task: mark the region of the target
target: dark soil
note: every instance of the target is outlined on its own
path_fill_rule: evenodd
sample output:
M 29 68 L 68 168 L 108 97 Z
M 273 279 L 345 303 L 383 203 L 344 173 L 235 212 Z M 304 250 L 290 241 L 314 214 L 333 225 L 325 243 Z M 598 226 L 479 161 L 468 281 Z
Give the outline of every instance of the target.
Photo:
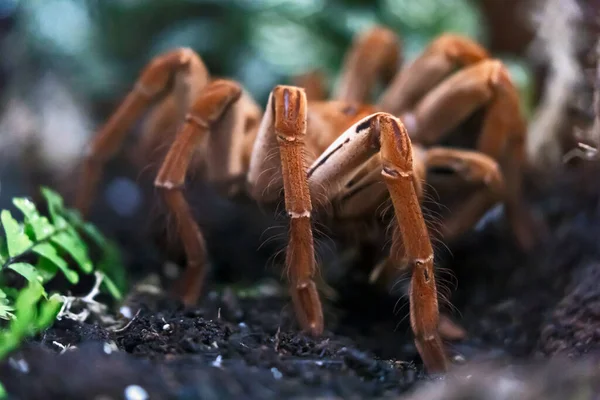
M 205 227 L 214 263 L 205 297 L 200 306 L 186 309 L 162 292 L 152 294 L 148 285 L 138 285 L 124 304 L 134 317 L 130 321 L 122 317 L 118 328 L 107 327 L 92 319 L 85 323 L 62 319 L 40 337 L 33 339 L 0 366 L 0 380 L 15 399 L 135 399 L 136 390 L 142 390 L 152 399 L 399 398 L 426 382 L 443 379 L 426 375 L 412 341 L 405 301 L 375 285 L 367 284 L 368 268 L 341 268 L 338 260 L 345 254 L 323 251 L 323 275 L 338 295 L 325 303 L 326 333 L 318 339 L 299 334 L 285 288 L 279 283 L 277 268 L 265 268 L 278 243 L 257 250 L 254 245 L 271 222 L 238 209 L 214 196 L 200 196 L 193 208 L 213 211 L 198 216 Z M 518 398 L 513 396 L 500 397 L 499 379 L 510 373 L 512 380 L 540 390 L 528 393 L 546 393 L 559 376 L 566 387 L 579 387 L 577 377 L 597 378 L 599 373 L 587 367 L 569 367 L 570 374 L 560 374 L 567 363 L 583 363 L 600 349 L 600 214 L 597 178 L 600 173 L 599 165 L 590 164 L 577 167 L 552 182 L 551 187 L 531 189 L 530 199 L 538 215 L 546 222 L 548 235 L 528 256 L 517 249 L 501 212 L 450 248 L 452 253 L 439 248 L 441 282 L 449 286 L 453 308 L 444 309 L 469 332 L 466 341 L 448 344 L 455 365 L 467 364 L 456 369 L 443 389 L 434 381 L 420 399 L 450 398 Z M 108 218 L 97 221 L 121 242 L 134 277 L 139 278 L 165 270 L 153 248 L 133 233 L 140 225 L 149 226 L 147 209 L 137 222 L 115 223 Z M 471 371 L 477 379 L 466 380 L 460 371 Z M 546 365 L 548 358 L 563 357 L 561 363 Z M 598 395 L 597 384 L 585 387 Z

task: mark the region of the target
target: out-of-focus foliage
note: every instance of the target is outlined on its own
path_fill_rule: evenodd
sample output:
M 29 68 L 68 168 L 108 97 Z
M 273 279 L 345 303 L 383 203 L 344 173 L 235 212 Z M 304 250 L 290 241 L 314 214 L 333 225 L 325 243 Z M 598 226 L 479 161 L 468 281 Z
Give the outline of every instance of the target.
M 51 325 L 67 301 L 65 297 L 57 293 L 49 294 L 44 286 L 61 273 L 70 284 L 74 285 L 79 281 L 80 273 L 89 274 L 95 271 L 101 276 L 104 289 L 115 298 L 119 299 L 125 291 L 124 269 L 119 259 L 119 255 L 114 246 L 92 225 L 82 220 L 77 212 L 64 207 L 63 200 L 58 194 L 44 187 L 42 192 L 46 202 L 49 216 L 42 215 L 31 201 L 25 198 L 13 198 L 14 205 L 23 215 L 23 222 L 14 219 L 9 210 L 3 210 L 0 214 L 0 226 L 3 232 L 0 236 L 0 360 L 19 347 L 25 339 L 40 333 Z M 94 264 L 90 245 L 84 238 L 96 245 L 100 252 L 100 261 Z M 6 392 L 0 382 L 0 399 L 6 398 Z M 25 284 L 19 285 L 18 275 L 24 278 Z
M 104 287 L 113 297 L 120 299 L 125 290 L 124 271 L 113 245 L 106 240 L 92 225 L 81 220 L 77 213 L 64 207 L 62 197 L 45 187 L 43 191 L 50 217 L 43 216 L 27 198 L 17 198 L 13 201 L 24 217 L 24 221 L 20 222 L 14 218 L 8 210 L 3 210 L 0 216 L 2 229 L 4 233 L 0 238 L 0 360 L 19 346 L 23 340 L 44 330 L 53 323 L 64 301 L 64 297 L 57 293 L 50 295 L 44 286 L 60 273 L 73 285 L 79 281 L 80 273 L 89 274 L 95 270 L 102 274 Z M 87 237 L 100 248 L 101 261 L 93 265 L 90 247 L 83 238 Z M 19 274 L 26 282 L 25 286 L 19 288 L 14 279 Z M 68 260 L 73 260 L 77 268 L 71 266 Z M 12 277 L 7 274 L 8 270 L 14 273 Z M 0 399 L 3 390 L 0 385 Z
M 406 57 L 409 61 L 433 38 L 443 32 L 460 32 L 486 43 L 485 32 L 481 24 L 478 10 L 469 0 L 352 0 L 89 0 L 21 1 L 22 23 L 19 28 L 25 36 L 27 45 L 41 60 L 69 72 L 70 78 L 80 91 L 95 98 L 111 97 L 128 89 L 139 70 L 151 57 L 164 50 L 179 46 L 189 46 L 200 53 L 214 74 L 239 79 L 261 103 L 275 84 L 285 82 L 290 76 L 319 67 L 333 78 L 339 69 L 345 51 L 355 33 L 377 23 L 386 25 L 396 30 L 403 37 Z
M 0 330 L 0 360 L 20 345 L 23 340 L 28 337 L 43 331 L 53 323 L 60 310 L 62 303 L 61 296 L 56 294 L 48 297 L 40 283 L 34 282 L 19 291 L 15 303 L 15 311 L 11 318 L 9 325 L 6 329 Z
M 230 77 L 241 82 L 261 105 L 265 104 L 269 91 L 277 84 L 289 83 L 292 76 L 316 69 L 324 71 L 330 85 L 334 85 L 346 52 L 356 34 L 375 24 L 385 25 L 395 30 L 404 42 L 404 62 L 409 63 L 432 39 L 445 32 L 462 33 L 487 46 L 487 28 L 477 0 L 4 0 L 0 2 L 0 149 L 6 155 L 0 160 L 29 158 L 23 154 L 35 154 L 36 162 L 27 161 L 24 168 L 30 176 L 47 175 L 66 180 L 78 161 L 96 125 L 108 115 L 126 92 L 130 90 L 142 67 L 160 52 L 183 46 L 191 47 L 202 56 L 213 75 Z M 531 116 L 534 82 L 526 60 L 507 59 L 504 54 L 493 54 L 507 62 L 514 78 L 522 93 L 524 112 Z M 14 179 L 14 174 L 9 174 L 3 181 Z M 12 16 L 3 19 L 2 11 Z M 54 182 L 40 181 L 50 186 Z M 4 193 L 11 188 L 4 185 Z
M 0 216 L 3 233 L 0 237 L 0 319 L 17 321 L 17 337 L 30 331 L 28 327 L 19 325 L 25 317 L 19 318 L 19 312 L 31 320 L 32 316 L 19 309 L 19 302 L 37 304 L 41 301 L 56 302 L 45 292 L 44 285 L 61 273 L 71 285 L 78 284 L 80 273 L 89 274 L 96 270 L 104 275 L 103 283 L 107 291 L 116 298 L 121 298 L 126 288 L 125 283 L 124 270 L 113 244 L 106 240 L 93 225 L 82 221 L 77 212 L 64 207 L 62 198 L 56 193 L 44 187 L 43 192 L 49 212 L 49 217 L 42 215 L 31 201 L 25 198 L 16 198 L 12 201 L 24 216 L 24 221 L 20 222 L 14 218 L 8 210 L 3 210 Z M 28 285 L 26 289 L 19 289 L 10 283 L 15 280 L 6 276 L 5 272 L 10 270 L 23 277 Z M 89 239 L 98 249 L 100 253 L 99 262 L 93 263 L 92 248 L 85 239 Z M 6 340 L 0 340 L 0 358 L 9 344 Z M 11 322 L 11 328 L 6 334 L 10 336 L 15 323 Z M 72 260 L 77 269 L 70 265 L 68 260 Z M 5 334 L 0 328 L 0 336 Z M 41 316 L 47 319 L 43 312 Z M 30 328 L 35 329 L 38 325 Z

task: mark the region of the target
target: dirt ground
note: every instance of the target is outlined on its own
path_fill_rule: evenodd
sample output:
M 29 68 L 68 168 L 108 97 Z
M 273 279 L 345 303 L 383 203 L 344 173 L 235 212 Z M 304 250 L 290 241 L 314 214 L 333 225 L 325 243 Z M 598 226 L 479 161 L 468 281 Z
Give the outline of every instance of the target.
M 453 309 L 444 309 L 469 332 L 467 340 L 447 344 L 456 368 L 446 377 L 426 375 L 412 340 L 405 299 L 368 283 L 368 268 L 342 268 L 337 260 L 344 256 L 331 251 L 323 251 L 323 274 L 338 296 L 325 302 L 326 333 L 318 339 L 299 334 L 285 286 L 278 281 L 280 272 L 268 262 L 277 244 L 256 250 L 255 244 L 269 224 L 220 200 L 196 200 L 195 210 L 217 210 L 198 216 L 206 230 L 214 263 L 205 297 L 198 307 L 185 308 L 151 284 L 138 284 L 121 309 L 130 319 L 113 313 L 119 321 L 117 329 L 92 318 L 84 323 L 64 319 L 0 364 L 0 380 L 15 399 L 152 399 L 413 398 L 429 399 L 454 398 L 494 399 L 505 398 L 596 398 L 600 393 L 597 367 L 593 367 L 600 342 L 600 216 L 598 180 L 600 165 L 585 163 L 541 188 L 529 183 L 529 197 L 535 211 L 546 223 L 548 235 L 528 256 L 517 249 L 501 212 L 446 251 L 439 247 L 440 278 L 451 289 Z M 147 279 L 150 272 L 160 273 L 166 270 L 153 248 L 120 224 L 120 228 L 111 232 L 119 240 L 134 279 Z M 116 222 L 105 218 L 104 227 Z

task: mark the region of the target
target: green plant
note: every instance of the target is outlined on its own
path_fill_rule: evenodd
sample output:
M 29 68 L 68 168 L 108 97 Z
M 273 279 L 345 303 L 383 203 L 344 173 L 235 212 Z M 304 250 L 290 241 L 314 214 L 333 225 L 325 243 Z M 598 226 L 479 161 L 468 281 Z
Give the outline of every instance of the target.
M 117 299 L 121 298 L 126 286 L 124 271 L 115 245 L 109 241 L 92 225 L 82 220 L 78 213 L 65 207 L 62 199 L 56 192 L 44 187 L 42 193 L 47 203 L 49 217 L 42 215 L 31 201 L 25 198 L 14 198 L 13 203 L 24 216 L 23 222 L 18 222 L 7 209 L 0 212 L 0 220 L 5 234 L 0 239 L 0 320 L 6 320 L 5 328 L 0 329 L 0 359 L 19 345 L 23 339 L 47 328 L 55 319 L 63 302 L 63 297 L 58 294 L 49 295 L 43 286 L 61 272 L 70 284 L 77 285 L 81 273 L 88 274 L 95 272 L 102 274 L 102 288 Z M 26 280 L 28 284 L 20 290 L 14 287 L 14 273 L 12 278 L 6 273 L 9 269 Z M 95 247 L 100 253 L 98 261 L 94 263 L 90 254 Z
M 48 297 L 42 285 L 35 281 L 19 291 L 14 306 L 15 313 L 11 315 L 11 321 L 8 329 L 0 331 L 0 359 L 4 358 L 5 356 L 19 345 L 23 339 L 47 328 L 55 319 L 59 311 L 62 304 L 61 296 L 57 294 Z

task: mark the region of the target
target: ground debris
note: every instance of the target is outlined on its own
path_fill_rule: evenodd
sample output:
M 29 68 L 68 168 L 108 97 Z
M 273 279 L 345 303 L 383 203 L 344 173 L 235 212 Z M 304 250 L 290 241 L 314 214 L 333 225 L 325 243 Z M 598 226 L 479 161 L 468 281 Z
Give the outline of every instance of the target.
M 208 280 L 205 297 L 197 307 L 186 307 L 165 294 L 158 283 L 139 285 L 120 307 L 119 327 L 91 319 L 84 321 L 60 320 L 40 336 L 31 340 L 0 366 L 0 378 L 9 394 L 25 399 L 71 398 L 122 398 L 128 387 L 141 387 L 149 398 L 206 399 L 402 398 L 445 399 L 468 398 L 486 400 L 510 398 L 570 399 L 582 394 L 600 394 L 598 372 L 593 365 L 600 336 L 600 249 L 596 240 L 600 235 L 600 187 L 596 184 L 600 165 L 587 165 L 556 181 L 553 188 L 530 196 L 538 214 L 544 216 L 550 233 L 529 256 L 517 250 L 501 210 L 492 221 L 453 244 L 447 255 L 439 248 L 436 254 L 441 286 L 451 284 L 451 308 L 442 302 L 442 311 L 467 330 L 467 338 L 449 345 L 452 359 L 461 363 L 445 378 L 426 376 L 415 348 L 407 314 L 407 302 L 396 293 L 393 297 L 368 281 L 369 268 L 341 268 L 332 274 L 323 267 L 323 275 L 339 278 L 326 280 L 336 290 L 336 301 L 324 298 L 325 333 L 317 339 L 299 332 L 285 284 L 277 284 L 280 271 L 266 271 L 266 262 L 245 261 L 242 255 L 257 254 L 254 247 L 233 253 L 225 241 L 236 229 L 206 230 L 214 257 L 232 257 L 214 268 L 215 275 Z M 145 276 L 160 270 L 160 264 L 136 262 Z M 27 384 L 23 384 L 23 371 L 14 367 L 16 360 L 27 366 Z M 248 276 L 257 277 L 256 281 L 241 285 Z M 549 363 L 547 357 L 569 356 Z M 236 236 L 236 246 L 243 244 L 245 238 Z M 264 278 L 272 284 L 256 285 Z M 244 222 L 236 221 L 239 226 L 250 226 Z

